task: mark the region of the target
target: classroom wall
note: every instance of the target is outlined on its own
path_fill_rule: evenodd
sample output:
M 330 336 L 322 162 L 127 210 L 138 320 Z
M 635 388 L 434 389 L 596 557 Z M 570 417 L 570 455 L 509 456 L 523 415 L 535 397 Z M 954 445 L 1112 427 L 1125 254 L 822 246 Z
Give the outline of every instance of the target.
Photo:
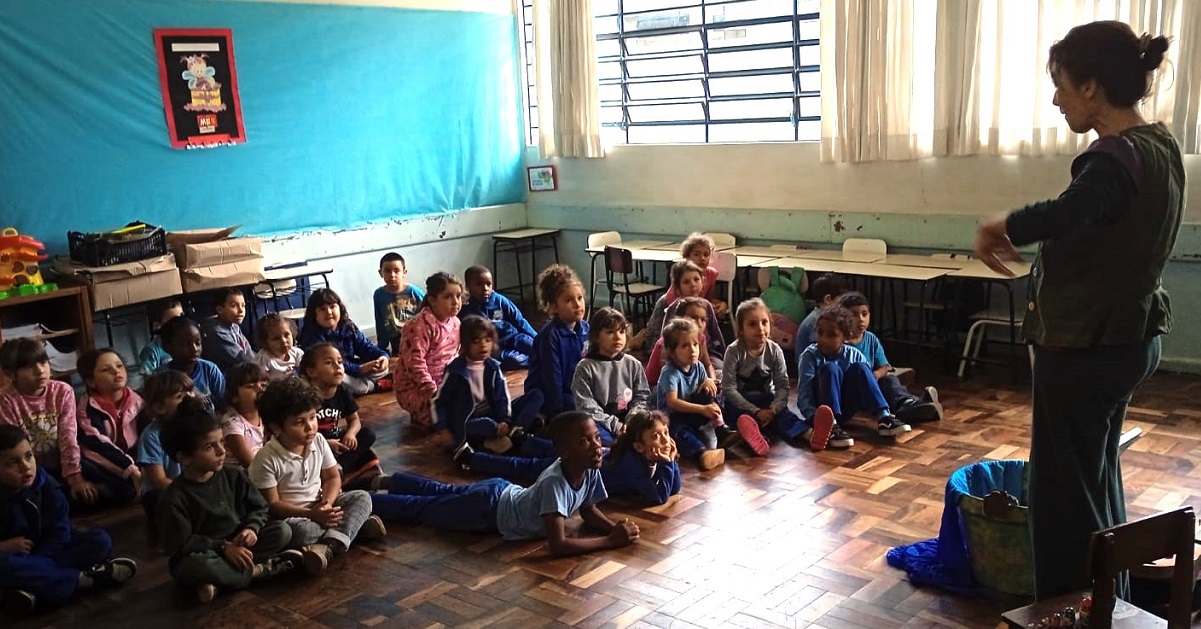
M 541 160 L 536 148 L 526 147 L 526 165 L 556 163 L 560 190 L 527 194 L 530 226 L 565 228 L 569 239 L 582 244 L 589 232 L 609 230 L 674 237 L 693 230 L 731 232 L 746 240 L 804 242 L 834 247 L 849 237 L 884 238 L 891 248 L 920 253 L 935 250 L 969 250 L 978 218 L 1058 194 L 1068 181 L 1071 156 L 1038 158 L 986 156 L 861 164 L 820 164 L 817 143 L 772 143 L 761 144 L 617 146 L 603 159 Z M 1174 332 L 1165 339 L 1165 368 L 1201 373 L 1201 324 L 1190 314 L 1201 311 L 1201 156 L 1186 156 L 1185 163 L 1190 185 L 1184 226 L 1164 278 L 1176 312 Z M 572 262 L 587 275 L 587 256 L 576 253 Z

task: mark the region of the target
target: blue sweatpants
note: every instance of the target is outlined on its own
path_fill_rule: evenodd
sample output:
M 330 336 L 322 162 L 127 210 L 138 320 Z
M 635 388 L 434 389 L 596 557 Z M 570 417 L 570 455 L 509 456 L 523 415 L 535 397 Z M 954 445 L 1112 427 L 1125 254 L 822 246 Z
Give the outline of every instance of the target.
M 105 531 L 97 528 L 84 531 L 72 529 L 72 536 L 62 549 L 52 555 L 17 553 L 0 553 L 0 589 L 19 589 L 31 593 L 41 602 L 55 606 L 66 604 L 76 592 L 81 571 L 111 558 L 112 540 Z
M 533 337 L 528 335 L 519 333 L 505 343 L 500 352 L 502 369 L 523 369 L 529 367 L 529 357 L 533 352 Z
M 676 442 L 678 452 L 682 458 L 693 460 L 705 451 L 716 448 L 717 444 L 716 434 L 708 418 L 700 414 L 675 412 L 671 411 L 669 415 L 669 431 Z M 697 391 L 686 398 L 686 401 L 694 404 L 705 405 L 715 402 L 715 398 L 701 391 Z M 728 424 L 732 423 L 728 418 L 724 418 Z
M 836 362 L 830 361 L 819 367 L 817 374 L 817 398 L 819 403 L 830 407 L 838 424 L 842 425 L 852 417 L 856 412 L 863 411 L 871 413 L 873 417 L 878 418 L 890 408 L 880 389 L 868 363 L 854 363 L 848 366 L 845 371 Z
M 396 472 L 390 477 L 388 494 L 372 494 L 373 513 L 386 520 L 424 524 L 441 530 L 475 532 L 497 532 L 497 511 L 500 497 L 505 488 L 513 484 L 503 479 L 489 479 L 469 484 L 446 484 L 418 475 L 405 472 Z
M 763 427 L 763 431 L 789 441 L 799 438 L 807 428 L 804 422 L 786 406 L 770 423 Z M 739 391 L 748 402 L 762 409 L 770 408 L 774 398 L 772 394 L 760 391 Z M 728 402 L 723 406 L 723 415 L 727 424 L 734 424 L 738 416 L 744 413 Z
M 543 406 L 544 398 L 540 390 L 535 389 L 511 401 L 511 417 L 510 426 L 528 429 L 537 418 Z M 489 416 L 486 411 L 479 414 L 471 416 L 465 423 L 462 428 L 465 434 L 454 434 L 457 443 L 462 443 L 464 437 L 473 448 L 481 448 L 483 440 L 497 436 L 498 422 Z M 452 433 L 456 432 L 457 428 L 451 425 Z

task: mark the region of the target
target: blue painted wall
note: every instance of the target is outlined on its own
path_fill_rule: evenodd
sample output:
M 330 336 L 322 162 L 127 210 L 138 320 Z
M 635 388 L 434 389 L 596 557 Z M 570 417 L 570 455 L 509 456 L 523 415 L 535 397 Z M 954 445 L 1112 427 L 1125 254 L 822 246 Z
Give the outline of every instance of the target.
M 65 249 L 65 231 L 106 229 L 137 219 L 179 229 L 243 223 L 245 232 L 262 234 L 310 228 L 348 227 L 379 220 L 521 201 L 524 189 L 516 25 L 514 16 L 464 12 L 288 4 L 165 0 L 17 0 L 5 3 L 0 36 L 0 222 L 45 240 L 53 252 Z M 204 150 L 172 150 L 168 144 L 152 31 L 164 27 L 232 28 L 247 144 Z

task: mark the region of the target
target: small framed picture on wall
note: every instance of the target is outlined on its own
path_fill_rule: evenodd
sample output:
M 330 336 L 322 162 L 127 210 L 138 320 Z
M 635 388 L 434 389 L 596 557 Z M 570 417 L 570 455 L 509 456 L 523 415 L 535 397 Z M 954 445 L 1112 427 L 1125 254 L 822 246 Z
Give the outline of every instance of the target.
M 552 191 L 557 190 L 557 176 L 555 167 L 552 165 L 546 165 L 542 166 L 533 166 L 527 168 L 528 180 L 528 188 L 530 192 L 545 191 Z

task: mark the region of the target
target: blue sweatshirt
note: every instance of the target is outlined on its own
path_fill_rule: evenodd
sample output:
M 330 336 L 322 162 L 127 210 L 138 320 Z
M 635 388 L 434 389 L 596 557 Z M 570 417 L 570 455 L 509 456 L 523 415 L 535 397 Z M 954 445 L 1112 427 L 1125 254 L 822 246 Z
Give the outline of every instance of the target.
M 557 318 L 553 316 L 535 337 L 533 354 L 530 358 L 528 371 L 524 389 L 527 393 L 535 389 L 541 390 L 544 396 L 544 412 L 547 417 L 552 417 L 560 412 L 575 409 L 571 385 L 576 367 L 584 355 L 589 333 L 588 321 L 579 321 L 573 330 Z
M 33 548 L 30 554 L 49 556 L 57 556 L 71 538 L 71 524 L 66 496 L 60 484 L 43 469 L 38 467 L 32 485 L 27 488 L 21 488 L 14 492 L 0 488 L 0 541 L 16 537 L 24 537 L 32 540 Z
M 475 409 L 475 403 L 470 386 L 470 378 L 465 357 L 461 355 L 453 359 L 447 367 L 440 387 L 433 400 L 434 425 L 440 428 L 448 428 L 456 439 L 456 446 L 467 439 L 466 424 Z M 507 384 L 499 361 L 489 357 L 484 360 L 483 384 L 485 397 L 491 409 L 488 417 L 499 423 L 509 421 L 511 412 L 510 400 Z
M 222 371 L 226 371 L 235 366 L 253 360 L 254 353 L 249 342 L 238 325 L 225 323 L 218 318 L 214 318 L 205 321 L 203 325 L 203 348 L 202 357 L 218 366 Z
M 825 356 L 814 343 L 805 348 L 801 354 L 798 369 L 798 383 L 797 406 L 803 419 L 812 419 L 819 403 L 817 397 L 816 376 L 819 369 L 824 365 L 831 362 L 837 363 L 844 372 L 852 363 L 868 363 L 866 357 L 857 349 L 848 344 L 844 343 L 840 352 L 834 356 Z
M 305 326 L 300 335 L 300 346 L 307 351 L 315 344 L 323 342 L 331 343 L 340 350 L 346 373 L 357 376 L 362 374 L 361 364 L 381 357 L 385 357 L 389 354 L 373 343 L 352 323 L 342 321 L 333 329 L 327 329 L 315 324 Z
M 460 319 L 475 314 L 491 321 L 497 329 L 498 343 L 500 349 L 512 349 L 512 343 L 519 334 L 523 334 L 533 337 L 538 334 L 524 317 L 522 313 L 512 301 L 498 292 L 494 292 L 487 300 L 478 302 L 470 299 L 464 303 L 459 313 Z
M 635 496 L 653 505 L 661 505 L 666 503 L 670 496 L 677 494 L 681 488 L 680 472 L 676 462 L 658 462 L 652 475 L 649 466 L 643 456 L 635 452 L 630 451 L 615 459 L 607 456 L 601 470 L 603 480 L 609 494 L 613 496 Z

